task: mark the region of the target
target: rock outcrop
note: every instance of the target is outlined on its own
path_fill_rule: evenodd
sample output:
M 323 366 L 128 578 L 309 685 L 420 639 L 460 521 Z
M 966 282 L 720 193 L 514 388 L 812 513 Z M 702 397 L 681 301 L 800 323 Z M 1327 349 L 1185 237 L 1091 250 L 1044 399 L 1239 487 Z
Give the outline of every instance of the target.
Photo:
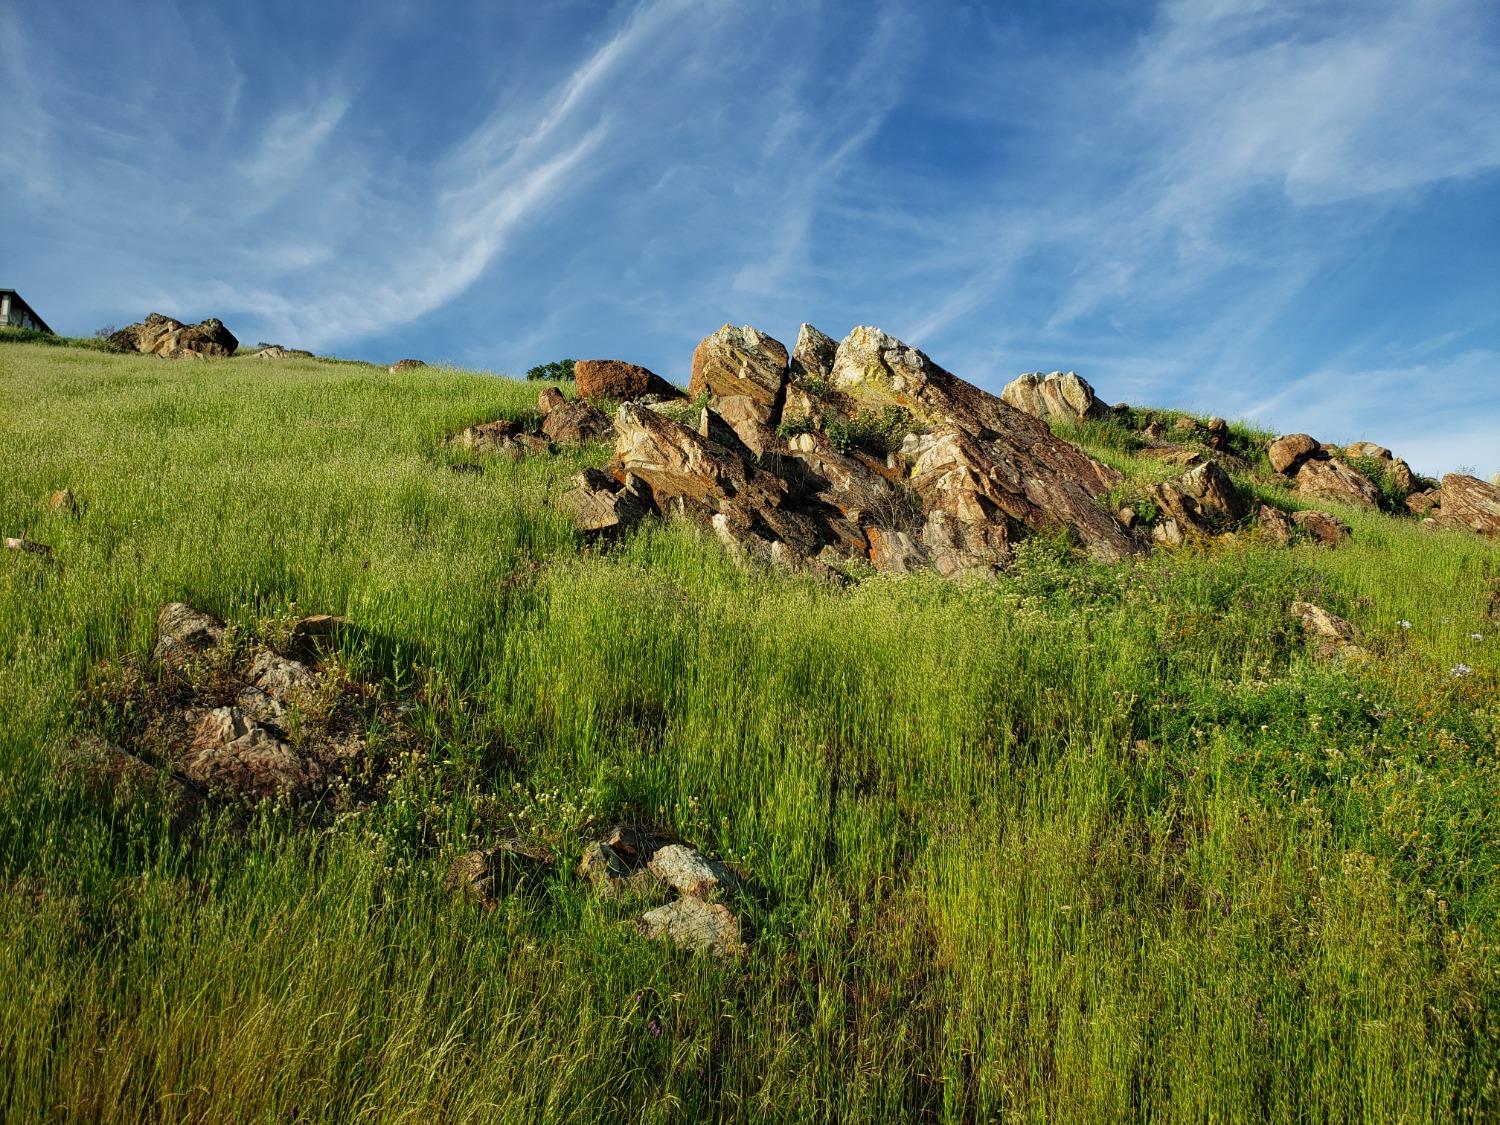
M 1359 643 L 1359 636 L 1354 626 L 1347 620 L 1331 613 L 1314 604 L 1300 601 L 1292 603 L 1291 614 L 1301 625 L 1310 650 L 1320 659 L 1358 659 L 1369 655 Z
M 1471 475 L 1452 473 L 1443 477 L 1435 518 L 1441 526 L 1472 531 L 1486 537 L 1500 539 L 1500 488 Z
M 586 401 L 567 401 L 556 389 L 548 388 L 539 395 L 538 406 L 543 416 L 541 427 L 543 435 L 552 442 L 563 445 L 574 445 L 607 438 L 612 431 L 610 419 L 601 411 Z
M 210 318 L 193 325 L 186 325 L 173 318 L 153 312 L 142 322 L 120 329 L 108 337 L 107 344 L 113 351 L 134 352 L 172 359 L 186 358 L 193 359 L 224 358 L 232 356 L 238 347 L 238 341 L 219 319 Z
M 1332 456 L 1327 448 L 1307 434 L 1293 434 L 1276 438 L 1267 445 L 1267 454 L 1273 470 L 1292 479 L 1295 491 L 1302 495 L 1373 509 L 1379 509 L 1381 494 L 1376 484 L 1345 461 Z
M 428 366 L 419 359 L 399 359 L 388 368 L 392 375 L 399 375 L 404 371 L 414 371 L 421 367 Z
M 1246 515 L 1246 506 L 1227 474 L 1216 462 L 1210 461 L 1191 469 L 1174 479 L 1154 486 L 1148 494 L 1161 513 L 1152 530 L 1153 538 L 1159 542 L 1180 546 L 1190 534 L 1206 534 L 1228 529 Z
M 641 482 L 636 497 L 663 514 L 687 516 L 743 555 L 822 573 L 855 561 L 898 573 L 931 568 L 949 576 L 992 572 L 1008 562 L 1013 539 L 1036 530 L 1069 529 L 1096 558 L 1120 559 L 1143 547 L 1096 499 L 1121 479 L 1118 474 L 1052 435 L 1046 424 L 943 370 L 923 354 L 873 328 L 857 328 L 828 355 L 828 338 L 805 326 L 794 362 L 782 344 L 754 328 L 726 326 L 700 342 L 694 356 L 692 392 L 708 402 L 696 430 L 642 405 L 626 403 L 615 414 L 616 457 L 603 475 L 581 480 L 567 502 L 596 528 L 618 527 L 616 511 L 627 480 Z
M 1327 512 L 1315 509 L 1293 512 L 1291 519 L 1295 525 L 1316 543 L 1330 548 L 1340 546 L 1349 541 L 1352 533 L 1348 525 Z
M 1109 407 L 1098 398 L 1089 383 L 1074 372 L 1054 372 L 1048 373 L 1025 373 L 1013 380 L 1002 390 L 1001 399 L 1014 407 L 1038 418 L 1059 418 L 1074 422 L 1104 418 L 1110 414 Z
M 658 401 L 682 398 L 682 392 L 657 374 L 644 367 L 619 360 L 605 359 L 577 360 L 574 365 L 574 380 L 580 398 L 589 402 L 612 401 L 617 402 L 634 401 L 653 395 Z

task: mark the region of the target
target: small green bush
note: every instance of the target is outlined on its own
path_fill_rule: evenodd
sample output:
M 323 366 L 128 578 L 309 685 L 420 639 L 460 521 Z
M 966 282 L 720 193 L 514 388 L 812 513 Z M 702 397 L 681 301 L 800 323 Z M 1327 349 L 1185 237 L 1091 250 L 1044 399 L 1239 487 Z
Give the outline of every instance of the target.
M 539 380 L 570 381 L 574 379 L 574 367 L 575 361 L 571 358 L 565 359 L 531 367 L 526 373 L 526 380 Z

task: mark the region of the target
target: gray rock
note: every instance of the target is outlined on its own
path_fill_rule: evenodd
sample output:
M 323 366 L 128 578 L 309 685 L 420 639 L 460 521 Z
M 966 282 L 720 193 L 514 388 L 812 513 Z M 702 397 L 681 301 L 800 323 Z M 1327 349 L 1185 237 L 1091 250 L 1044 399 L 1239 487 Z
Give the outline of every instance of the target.
M 178 664 L 194 655 L 215 647 L 223 641 L 224 627 L 211 616 L 196 610 L 184 603 L 174 602 L 162 608 L 157 621 L 158 639 L 152 654 L 153 660 L 166 665 Z
M 739 880 L 722 863 L 705 856 L 695 849 L 683 844 L 672 844 L 658 848 L 651 857 L 647 866 L 652 874 L 682 895 L 705 898 L 720 890 L 731 890 L 739 887 Z
M 669 940 L 681 947 L 727 957 L 739 953 L 744 949 L 743 931 L 739 918 L 723 904 L 706 902 L 698 897 L 687 896 L 646 913 L 640 919 L 641 930 L 649 938 Z

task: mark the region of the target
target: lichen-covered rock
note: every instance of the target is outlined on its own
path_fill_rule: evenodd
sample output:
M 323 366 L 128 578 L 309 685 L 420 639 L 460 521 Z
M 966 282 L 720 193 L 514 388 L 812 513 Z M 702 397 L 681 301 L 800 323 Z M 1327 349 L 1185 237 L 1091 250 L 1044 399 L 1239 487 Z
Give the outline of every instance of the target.
M 1210 461 L 1191 469 L 1174 479 L 1154 486 L 1149 492 L 1161 515 L 1152 530 L 1153 538 L 1160 542 L 1179 546 L 1190 534 L 1207 534 L 1225 529 L 1245 516 L 1245 505 L 1227 474 L 1216 462 Z
M 713 398 L 742 397 L 748 401 L 748 408 L 760 423 L 774 425 L 789 375 L 789 357 L 784 344 L 752 327 L 726 324 L 698 344 L 693 354 L 689 395 L 695 398 L 706 393 Z
M 660 840 L 645 830 L 618 824 L 585 848 L 578 867 L 578 876 L 604 894 L 645 893 L 660 885 L 658 879 L 648 868 L 649 862 L 661 844 Z
M 625 531 L 651 511 L 650 493 L 637 478 L 631 477 L 623 484 L 601 470 L 587 469 L 574 476 L 574 487 L 557 498 L 558 506 L 572 515 L 581 530 L 587 534 L 606 535 Z
M 724 956 L 740 953 L 745 948 L 742 927 L 738 917 L 724 904 L 706 902 L 700 898 L 689 896 L 645 913 L 640 920 L 642 931 L 648 938 L 669 940 L 683 948 Z
M 683 392 L 647 368 L 620 360 L 596 359 L 575 361 L 574 380 L 579 396 L 588 402 L 611 401 L 618 402 L 635 401 L 651 395 L 662 399 L 680 399 Z
M 1294 475 L 1301 463 L 1321 450 L 1321 444 L 1309 435 L 1300 433 L 1278 437 L 1267 445 L 1267 454 L 1273 469 L 1278 473 L 1286 475 Z
M 1500 538 L 1500 487 L 1487 483 L 1476 477 L 1464 474 L 1452 473 L 1443 476 L 1438 510 L 1435 517 L 1442 526 L 1471 531 L 1488 538 Z
M 269 696 L 279 701 L 286 701 L 297 692 L 311 687 L 315 682 L 315 676 L 304 663 L 269 652 L 263 652 L 256 658 L 249 671 L 251 683 Z
M 1258 533 L 1263 539 L 1281 546 L 1289 546 L 1294 538 L 1294 525 L 1288 516 L 1278 509 L 1262 503 L 1257 510 L 1256 525 Z
M 1059 418 L 1074 422 L 1104 418 L 1110 414 L 1109 407 L 1098 398 L 1089 383 L 1074 372 L 1055 371 L 1050 373 L 1025 373 L 1008 383 L 1001 393 L 1002 400 L 1014 407 L 1038 418 Z
M 1359 441 L 1346 446 L 1344 452 L 1347 457 L 1356 458 L 1371 458 L 1388 461 L 1394 459 L 1391 450 L 1371 442 Z
M 215 647 L 223 641 L 224 631 L 222 624 L 208 614 L 195 610 L 184 603 L 176 602 L 167 605 L 160 611 L 157 621 L 158 638 L 152 654 L 153 660 L 164 665 L 178 664 L 194 655 Z

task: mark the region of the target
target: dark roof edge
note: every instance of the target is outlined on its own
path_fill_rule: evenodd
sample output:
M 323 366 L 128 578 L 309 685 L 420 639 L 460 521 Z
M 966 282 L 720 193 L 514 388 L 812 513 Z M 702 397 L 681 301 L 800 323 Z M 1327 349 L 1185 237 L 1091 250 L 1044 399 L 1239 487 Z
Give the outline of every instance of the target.
M 41 327 L 41 330 L 49 334 L 57 335 L 46 323 L 29 303 L 14 289 L 0 287 L 0 295 L 9 295 L 24 308 Z

